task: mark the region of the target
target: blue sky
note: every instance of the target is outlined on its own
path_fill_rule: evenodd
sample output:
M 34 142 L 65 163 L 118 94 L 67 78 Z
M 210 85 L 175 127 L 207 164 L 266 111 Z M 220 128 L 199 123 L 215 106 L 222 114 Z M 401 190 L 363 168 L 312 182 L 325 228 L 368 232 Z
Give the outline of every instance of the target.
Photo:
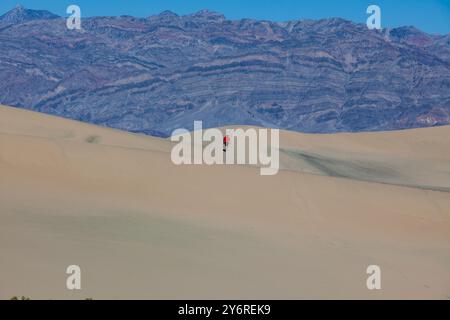
M 339 17 L 358 22 L 365 22 L 367 18 L 366 10 L 369 4 L 376 4 L 380 6 L 382 11 L 382 27 L 395 27 L 407 25 L 412 25 L 426 32 L 445 34 L 450 33 L 450 0 L 309 0 L 0 0 L 0 15 L 9 10 L 19 3 L 28 8 L 37 9 L 45 9 L 66 17 L 65 10 L 70 3 L 80 5 L 83 16 L 129 15 L 143 17 L 159 13 L 165 10 L 170 10 L 178 14 L 188 14 L 203 9 L 207 9 L 224 13 L 227 18 L 234 19 L 249 18 L 281 21 L 299 19 L 316 19 L 334 17 Z

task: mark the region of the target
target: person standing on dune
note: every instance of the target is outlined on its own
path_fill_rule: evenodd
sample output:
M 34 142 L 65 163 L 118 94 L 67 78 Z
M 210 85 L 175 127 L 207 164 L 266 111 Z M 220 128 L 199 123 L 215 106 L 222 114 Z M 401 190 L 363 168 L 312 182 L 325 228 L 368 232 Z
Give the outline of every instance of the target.
M 228 135 L 225 135 L 223 139 L 223 150 L 225 153 L 229 144 L 230 139 Z

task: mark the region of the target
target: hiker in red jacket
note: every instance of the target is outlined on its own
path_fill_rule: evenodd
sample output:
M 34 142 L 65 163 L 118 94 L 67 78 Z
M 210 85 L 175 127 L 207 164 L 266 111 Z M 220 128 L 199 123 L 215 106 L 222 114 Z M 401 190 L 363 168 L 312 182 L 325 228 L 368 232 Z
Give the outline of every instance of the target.
M 230 139 L 228 135 L 225 135 L 223 139 L 223 151 L 226 152 L 226 150 L 229 144 Z

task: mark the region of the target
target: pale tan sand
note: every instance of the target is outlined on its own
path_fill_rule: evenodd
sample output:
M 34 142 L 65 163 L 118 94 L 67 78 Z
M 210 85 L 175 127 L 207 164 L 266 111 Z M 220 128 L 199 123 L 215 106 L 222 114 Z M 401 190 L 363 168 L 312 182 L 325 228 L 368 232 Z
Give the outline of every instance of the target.
M 432 190 L 450 188 L 450 127 L 412 130 L 399 132 L 327 135 L 309 135 L 287 132 L 281 134 L 281 147 L 292 154 L 282 153 L 283 169 L 277 176 L 259 176 L 259 168 L 240 166 L 174 166 L 170 160 L 171 141 L 140 136 L 13 108 L 0 107 L 0 299 L 23 295 L 36 299 L 125 298 L 205 298 L 299 299 L 308 298 L 361 298 L 365 299 L 420 298 L 450 299 L 450 192 Z M 82 267 L 82 291 L 67 291 L 65 268 L 73 263 Z M 382 272 L 382 291 L 369 291 L 366 287 L 366 267 L 372 264 L 380 265 Z M 388 167 L 396 173 L 394 179 L 376 174 L 379 167 Z M 336 172 L 355 176 L 351 179 L 327 176 Z M 418 185 L 412 188 L 387 183 Z M 379 178 L 382 183 L 370 182 Z

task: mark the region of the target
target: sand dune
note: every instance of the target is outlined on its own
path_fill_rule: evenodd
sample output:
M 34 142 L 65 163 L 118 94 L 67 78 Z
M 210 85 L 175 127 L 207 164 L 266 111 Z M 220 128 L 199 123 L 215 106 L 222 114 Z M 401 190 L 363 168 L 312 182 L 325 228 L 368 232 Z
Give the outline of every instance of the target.
M 282 170 L 276 176 L 260 176 L 258 168 L 247 166 L 174 166 L 170 160 L 171 141 L 136 135 L 27 111 L 1 106 L 0 111 L 0 300 L 23 294 L 35 299 L 126 298 L 177 298 L 184 299 L 249 298 L 253 299 L 354 298 L 373 299 L 388 298 L 421 298 L 450 299 L 450 127 L 443 127 L 395 132 L 325 135 L 307 135 L 283 131 L 280 137 Z M 74 263 L 82 268 L 82 291 L 70 291 L 65 288 L 65 268 Z M 372 264 L 380 265 L 382 272 L 382 290 L 369 291 L 366 287 L 366 267 Z

